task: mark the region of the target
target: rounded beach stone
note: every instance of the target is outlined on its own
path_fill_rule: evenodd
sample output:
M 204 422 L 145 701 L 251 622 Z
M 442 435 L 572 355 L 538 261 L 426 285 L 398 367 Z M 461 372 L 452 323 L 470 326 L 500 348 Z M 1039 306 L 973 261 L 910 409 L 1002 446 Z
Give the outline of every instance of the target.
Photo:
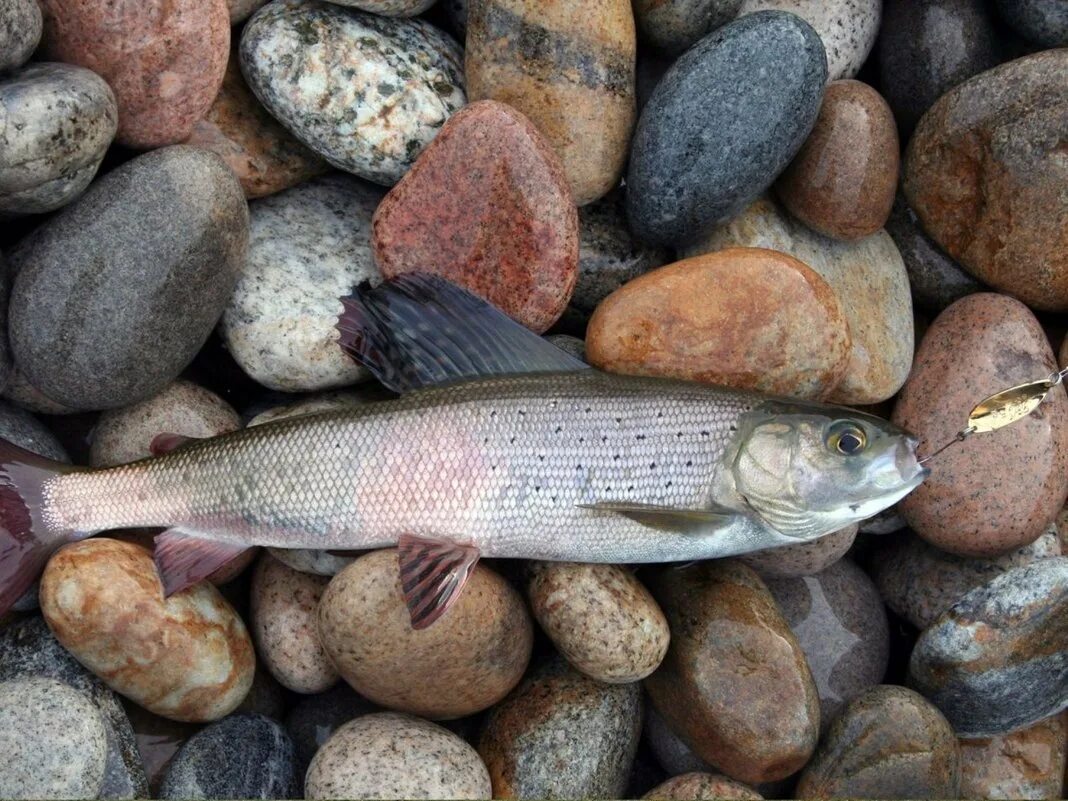
M 83 693 L 55 679 L 37 677 L 0 681 L 0 743 L 5 757 L 0 766 L 0 794 L 10 799 L 46 799 L 97 798 L 103 784 L 108 746 L 106 728 L 95 706 Z
M 385 17 L 411 17 L 422 13 L 434 5 L 436 0 L 330 0 L 341 5 L 353 7 Z
M 424 20 L 391 19 L 316 0 L 277 0 L 260 9 L 245 26 L 240 45 L 241 67 L 249 86 L 270 113 L 308 147 L 336 167 L 380 184 L 391 185 L 402 177 L 444 122 L 465 104 L 462 51 L 453 40 Z
M 267 2 L 267 0 L 228 0 L 231 25 L 235 25 L 245 20 L 255 11 Z
M 521 597 L 501 576 L 480 564 L 475 568 L 458 600 L 437 622 L 425 629 L 413 631 L 401 591 L 397 550 L 387 549 L 366 554 L 336 576 L 329 584 L 319 604 L 319 631 L 322 644 L 341 676 L 361 694 L 381 705 L 435 719 L 457 718 L 485 709 L 503 698 L 520 680 L 529 661 L 534 629 Z
M 130 701 L 126 701 L 123 705 L 128 715 L 136 740 L 136 746 L 150 784 L 150 791 L 136 797 L 139 798 L 158 797 L 160 784 L 171 760 L 181 747 L 200 727 L 195 724 L 173 721 L 151 713 Z
M 741 801 L 758 801 L 764 797 L 745 785 L 721 775 L 698 772 L 691 772 L 675 776 L 653 788 L 644 795 L 642 799 L 651 799 L 655 801 L 702 801 L 706 799 L 725 799 Z
M 336 555 L 325 550 L 307 549 L 290 549 L 268 548 L 267 552 L 278 561 L 296 571 L 319 576 L 334 576 L 354 561 L 356 557 Z
M 770 9 L 793 13 L 808 22 L 820 36 L 826 51 L 829 81 L 854 77 L 864 63 L 875 42 L 879 29 L 883 0 L 822 0 L 816 3 L 809 0 L 744 0 L 739 13 L 740 17 L 757 11 Z
M 973 739 L 961 739 L 961 797 L 972 799 L 1055 799 L 1061 797 L 1068 750 L 1068 713 L 1063 713 L 1013 733 L 991 738 Z
M 776 190 L 785 207 L 795 217 L 819 233 L 841 240 L 854 240 L 874 234 L 882 228 L 890 214 L 898 181 L 899 147 L 896 124 L 889 106 L 876 90 L 861 81 L 843 80 L 829 84 L 814 128 L 795 158 L 777 180 Z
M 167 433 L 196 438 L 207 438 L 238 430 L 241 426 L 240 417 L 232 407 L 212 392 L 188 381 L 180 380 L 169 385 L 149 399 L 125 408 L 105 412 L 100 418 L 93 431 L 90 453 L 90 464 L 95 467 L 107 467 L 127 463 L 153 455 L 151 445 L 156 436 Z
M 105 81 L 89 70 L 68 64 L 36 63 L 0 80 L 0 117 L 4 122 L 0 135 L 0 217 L 49 212 L 65 205 L 82 193 L 95 175 L 116 131 L 117 113 L 115 97 Z
M 256 714 L 234 714 L 207 726 L 188 739 L 169 764 L 163 777 L 158 797 L 162 799 L 286 799 L 300 797 L 300 783 L 297 771 L 295 748 L 292 740 L 281 724 L 267 717 Z
M 467 22 L 465 74 L 471 100 L 493 99 L 509 104 L 530 119 L 558 154 L 577 205 L 585 205 L 619 185 L 636 116 L 635 81 L 636 48 L 634 18 L 629 0 L 588 0 L 582 3 L 545 3 L 534 0 L 480 0 L 470 6 Z
M 1068 7 L 1063 0 L 995 0 L 1001 18 L 1018 33 L 1026 39 L 1046 48 L 1063 47 L 1068 44 Z
M 939 707 L 961 737 L 982 737 L 1006 733 L 1031 725 L 1068 707 L 1068 556 L 1044 559 L 1013 569 L 968 592 L 924 631 L 915 645 L 909 664 L 909 683 Z
M 839 561 L 849 550 L 856 538 L 859 526 L 853 524 L 842 529 L 809 542 L 804 542 L 745 554 L 737 558 L 765 578 L 788 578 L 814 575 Z
M 335 174 L 315 179 L 250 205 L 250 235 L 248 257 L 223 317 L 220 331 L 229 351 L 244 371 L 262 385 L 281 391 L 307 391 L 351 384 L 368 376 L 337 343 L 336 321 L 341 308 L 340 299 L 365 280 L 377 284 L 380 278 L 369 248 L 371 217 L 383 194 L 378 188 L 347 175 Z
M 299 775 L 303 776 L 312 759 L 321 747 L 338 728 L 359 716 L 381 710 L 377 706 L 358 695 L 346 682 L 340 682 L 335 687 L 322 693 L 304 696 L 290 710 L 285 720 L 286 727 L 295 742 Z
M 252 643 L 242 621 L 213 585 L 204 581 L 164 601 L 154 563 L 148 551 L 136 545 L 105 538 L 95 538 L 66 546 L 51 558 L 42 577 L 40 599 L 44 616 L 59 642 L 113 689 L 157 714 L 181 721 L 207 721 L 223 717 L 239 705 L 252 684 L 255 661 Z
M 634 4 L 635 20 L 639 36 L 644 43 L 666 54 L 676 55 L 684 51 L 708 33 L 733 20 L 742 5 L 742 0 L 638 0 Z
M 673 641 L 660 668 L 645 680 L 645 686 L 658 712 L 696 755 L 732 778 L 750 783 L 771 781 L 787 777 L 805 765 L 815 749 L 819 732 L 819 696 L 800 644 L 780 612 L 770 591 L 753 571 L 736 560 L 717 560 L 680 568 L 666 568 L 652 582 L 653 591 L 668 619 Z
M 0 401 L 0 438 L 16 444 L 20 447 L 55 461 L 66 462 L 70 460 L 64 448 L 51 431 L 33 415 L 19 407 Z
M 645 705 L 645 719 L 643 735 L 656 760 L 666 773 L 671 776 L 694 772 L 701 773 L 713 773 L 717 770 L 697 756 L 693 752 L 679 736 L 672 731 L 652 703 L 647 701 Z
M 924 0 L 923 4 L 909 0 L 885 0 L 879 37 L 878 64 L 882 90 L 897 119 L 903 139 L 907 139 L 921 117 L 942 95 L 974 75 L 996 66 L 1001 60 L 997 24 L 986 0 Z
M 258 652 L 273 676 L 286 688 L 298 693 L 318 693 L 327 690 L 337 682 L 339 676 L 320 643 L 317 622 L 318 604 L 328 582 L 328 578 L 294 570 L 266 554 L 260 559 L 253 575 L 251 595 L 251 629 Z
M 409 715 L 389 712 L 365 715 L 349 722 L 336 731 L 315 756 L 307 772 L 304 797 L 311 800 L 340 798 L 359 799 L 491 799 L 491 787 L 486 768 L 475 749 L 459 737 L 441 726 Z
M 236 48 L 232 48 L 221 88 L 206 116 L 197 122 L 185 143 L 213 151 L 223 158 L 238 178 L 247 198 L 257 198 L 273 194 L 300 183 L 327 170 L 327 164 L 297 140 L 266 111 L 246 85 L 241 72 Z
M 1034 412 L 1008 428 L 970 438 L 939 456 L 925 482 L 898 504 L 910 527 L 936 547 L 965 556 L 994 556 L 1009 552 L 1037 539 L 1060 511 L 1068 493 L 1068 394 L 1058 385 Z M 895 408 L 892 420 L 921 439 L 920 454 L 952 440 L 978 401 L 1006 388 L 1043 377 L 1058 369 L 1042 327 L 1023 304 L 1002 295 L 980 292 L 957 301 L 932 322 L 918 349 L 915 366 Z
M 871 689 L 849 704 L 832 725 L 815 756 L 801 776 L 796 795 L 803 799 L 856 798 L 958 798 L 960 783 L 960 749 L 951 727 L 939 711 L 918 694 L 903 687 L 882 685 Z
M 576 669 L 597 680 L 612 683 L 630 683 L 644 678 L 659 666 L 667 650 L 670 634 L 666 619 L 653 598 L 631 571 L 619 565 L 552 562 L 530 562 L 527 587 L 529 600 L 535 618 L 560 652 Z
M 1055 527 L 1049 527 L 1036 541 L 1001 556 L 990 558 L 961 557 L 936 548 L 909 531 L 894 537 L 878 551 L 878 555 L 872 564 L 872 572 L 882 598 L 891 609 L 923 631 L 970 590 L 1013 568 L 1025 565 L 1047 557 L 1062 555 Z
M 658 83 L 642 113 L 634 136 L 627 178 L 627 212 L 632 232 L 643 242 L 673 247 L 696 240 L 713 226 L 734 216 L 769 186 L 801 147 L 816 121 L 827 77 L 826 58 L 819 37 L 809 24 L 791 13 L 764 12 L 748 15 L 713 32 L 683 54 Z
M 490 711 L 477 748 L 489 771 L 495 798 L 623 798 L 640 737 L 642 716 L 641 690 L 637 683 L 610 685 L 595 681 L 571 669 L 563 659 L 556 658 L 534 671 L 509 697 Z
M 679 378 L 794 397 L 819 399 L 829 396 L 841 379 L 849 361 L 850 334 L 838 302 L 828 284 L 807 266 L 785 253 L 755 248 L 735 248 L 677 262 L 642 275 L 610 295 L 596 310 L 587 329 L 586 349 L 590 364 L 610 372 Z
M 883 681 L 887 669 L 890 646 L 889 626 L 885 609 L 877 589 L 869 577 L 849 559 L 843 559 L 814 576 L 768 580 L 767 584 L 781 612 L 797 638 L 813 676 L 819 696 L 821 725 L 825 730 L 845 705 L 865 691 Z
M 901 388 L 909 374 L 914 353 L 914 320 L 907 273 L 900 254 L 888 234 L 880 232 L 855 242 L 842 242 L 823 237 L 795 221 L 770 199 L 761 198 L 748 206 L 742 213 L 714 229 L 700 241 L 684 251 L 685 255 L 695 255 L 737 246 L 767 248 L 789 254 L 816 272 L 831 288 L 847 322 L 852 344 L 846 371 L 828 400 L 849 405 L 870 405 L 889 399 Z
M 924 115 L 909 143 L 904 165 L 904 192 L 927 233 L 968 271 L 990 286 L 1020 298 L 1035 309 L 1068 311 L 1068 198 L 1062 190 L 1068 179 L 1068 165 L 1061 157 L 1060 143 L 1066 132 L 1065 109 L 1068 105 L 1068 50 L 1058 49 L 1032 54 L 984 72 L 948 92 Z
M 110 0 L 40 0 L 44 17 L 44 54 L 50 59 L 83 66 L 103 77 L 114 91 L 119 111 L 117 142 L 134 148 L 151 149 L 184 141 L 196 122 L 208 111 L 222 83 L 230 42 L 230 22 L 226 0 L 186 0 L 176 3 L 154 0 L 132 3 L 115 3 Z
M 904 262 L 915 304 L 928 311 L 939 312 L 960 298 L 983 290 L 983 285 L 955 262 L 923 231 L 918 219 L 907 203 L 902 193 L 898 190 L 890 216 L 886 224 L 886 231 L 894 241 Z
M 29 59 L 39 42 L 42 32 L 42 14 L 37 0 L 0 0 L 0 73 L 19 67 Z
M 115 408 L 138 402 L 160 391 L 189 363 L 211 333 L 233 289 L 245 257 L 248 237 L 248 209 L 237 180 L 218 156 L 196 148 L 177 146 L 150 152 L 122 165 L 97 181 L 80 198 L 27 236 L 7 256 L 16 274 L 9 308 L 11 345 L 16 362 L 29 383 L 54 401 L 79 409 Z
M 373 216 L 373 241 L 375 259 L 386 278 L 413 271 L 433 271 L 485 298 L 528 327 L 541 334 L 562 315 L 575 284 L 579 251 L 577 214 L 561 165 L 542 135 L 521 113 L 495 100 L 472 103 L 449 120 L 403 180 L 389 192 Z
M 44 395 L 41 391 L 29 384 L 25 377 L 16 365 L 12 365 L 4 391 L 3 396 L 19 407 L 38 414 L 59 415 L 70 415 L 75 414 L 80 410 L 56 402 Z

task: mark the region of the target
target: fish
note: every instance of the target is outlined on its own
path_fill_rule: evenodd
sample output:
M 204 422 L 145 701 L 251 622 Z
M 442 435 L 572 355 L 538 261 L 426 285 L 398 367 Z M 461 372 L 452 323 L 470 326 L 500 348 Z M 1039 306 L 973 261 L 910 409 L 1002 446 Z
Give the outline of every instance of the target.
M 486 301 L 438 276 L 407 274 L 339 299 L 338 344 L 398 396 L 342 410 L 283 420 L 203 440 L 164 433 L 152 444 L 157 455 L 125 465 L 96 470 L 59 464 L 0 440 L 0 608 L 7 608 L 27 589 L 57 547 L 110 529 L 158 526 L 154 556 L 165 596 L 189 587 L 252 546 L 355 550 L 397 547 L 401 586 L 413 628 L 427 628 L 453 605 L 480 557 L 618 563 L 692 562 L 808 542 L 878 513 L 914 490 L 929 472 L 916 459 L 916 438 L 887 421 L 854 410 L 671 379 L 612 374 L 593 368 L 520 325 Z

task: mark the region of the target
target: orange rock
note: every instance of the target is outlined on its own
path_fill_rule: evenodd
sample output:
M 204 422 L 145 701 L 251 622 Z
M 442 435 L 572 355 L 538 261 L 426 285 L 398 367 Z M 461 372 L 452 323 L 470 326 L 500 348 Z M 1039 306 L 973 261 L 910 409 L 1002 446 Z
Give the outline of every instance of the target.
M 852 340 L 835 294 L 823 279 L 799 260 L 780 252 L 755 248 L 733 248 L 680 261 L 638 277 L 605 299 L 593 315 L 586 335 L 588 362 L 610 372 L 680 378 L 738 388 L 810 399 L 824 398 L 834 390 L 848 366 Z
M 1061 713 L 1027 728 L 998 737 L 979 739 L 961 739 L 961 797 L 973 799 L 1032 798 L 1050 799 L 1061 798 L 1062 783 L 1066 766 L 1068 713 Z
M 705 799 L 727 799 L 741 801 L 758 801 L 764 797 L 745 785 L 718 774 L 699 772 L 691 772 L 672 777 L 646 793 L 642 798 L 654 801 L 701 801 Z

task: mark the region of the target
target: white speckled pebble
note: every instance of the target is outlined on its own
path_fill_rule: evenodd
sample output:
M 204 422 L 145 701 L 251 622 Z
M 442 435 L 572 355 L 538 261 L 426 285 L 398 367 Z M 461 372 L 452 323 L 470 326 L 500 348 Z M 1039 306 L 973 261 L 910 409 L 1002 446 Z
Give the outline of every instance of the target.
M 857 524 L 853 524 L 813 541 L 755 552 L 738 558 L 763 577 L 778 578 L 808 576 L 818 573 L 841 559 L 853 544 L 858 532 Z
M 103 782 L 107 755 L 107 733 L 99 712 L 87 696 L 66 684 L 53 679 L 36 677 L 11 680 L 0 684 L 0 772 L 0 797 L 11 799 L 42 799 L 97 798 Z
M 350 6 L 382 16 L 391 17 L 410 17 L 418 15 L 430 8 L 437 0 L 330 0 L 339 5 Z
M 339 298 L 350 293 L 352 287 L 366 280 L 376 283 L 381 278 L 369 249 L 370 219 L 382 195 L 379 189 L 349 176 L 337 174 L 319 178 L 250 204 L 251 231 L 248 259 L 222 321 L 221 331 L 228 348 L 240 366 L 259 383 L 276 390 L 305 391 L 345 385 L 368 377 L 337 345 L 336 319 L 341 309 Z
M 398 713 L 377 713 L 360 717 L 342 726 L 319 750 L 308 769 L 305 785 L 305 799 L 491 799 L 491 785 L 487 769 L 473 747 L 447 729 L 416 717 Z
M 881 18 L 882 0 L 744 0 L 739 16 L 762 10 L 775 9 L 793 13 L 809 22 L 822 39 L 827 53 L 828 69 L 828 82 L 855 76 L 866 59 L 876 39 Z

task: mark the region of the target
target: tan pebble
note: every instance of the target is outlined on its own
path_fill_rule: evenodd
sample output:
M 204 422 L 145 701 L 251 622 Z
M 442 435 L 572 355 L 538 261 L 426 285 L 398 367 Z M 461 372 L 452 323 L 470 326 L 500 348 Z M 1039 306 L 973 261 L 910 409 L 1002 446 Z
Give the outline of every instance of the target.
M 642 799 L 652 799 L 656 801 L 702 801 L 716 799 L 727 799 L 741 801 L 754 801 L 764 798 L 760 794 L 743 784 L 721 775 L 697 772 L 691 772 L 670 778 L 645 794 Z
M 853 524 L 813 541 L 760 551 L 741 556 L 739 559 L 763 577 L 794 577 L 814 575 L 840 560 L 849 550 L 856 538 L 859 526 Z
M 1051 799 L 1062 798 L 1062 787 L 1068 753 L 1068 711 L 1013 733 L 987 739 L 961 739 L 961 798 L 976 799 Z

